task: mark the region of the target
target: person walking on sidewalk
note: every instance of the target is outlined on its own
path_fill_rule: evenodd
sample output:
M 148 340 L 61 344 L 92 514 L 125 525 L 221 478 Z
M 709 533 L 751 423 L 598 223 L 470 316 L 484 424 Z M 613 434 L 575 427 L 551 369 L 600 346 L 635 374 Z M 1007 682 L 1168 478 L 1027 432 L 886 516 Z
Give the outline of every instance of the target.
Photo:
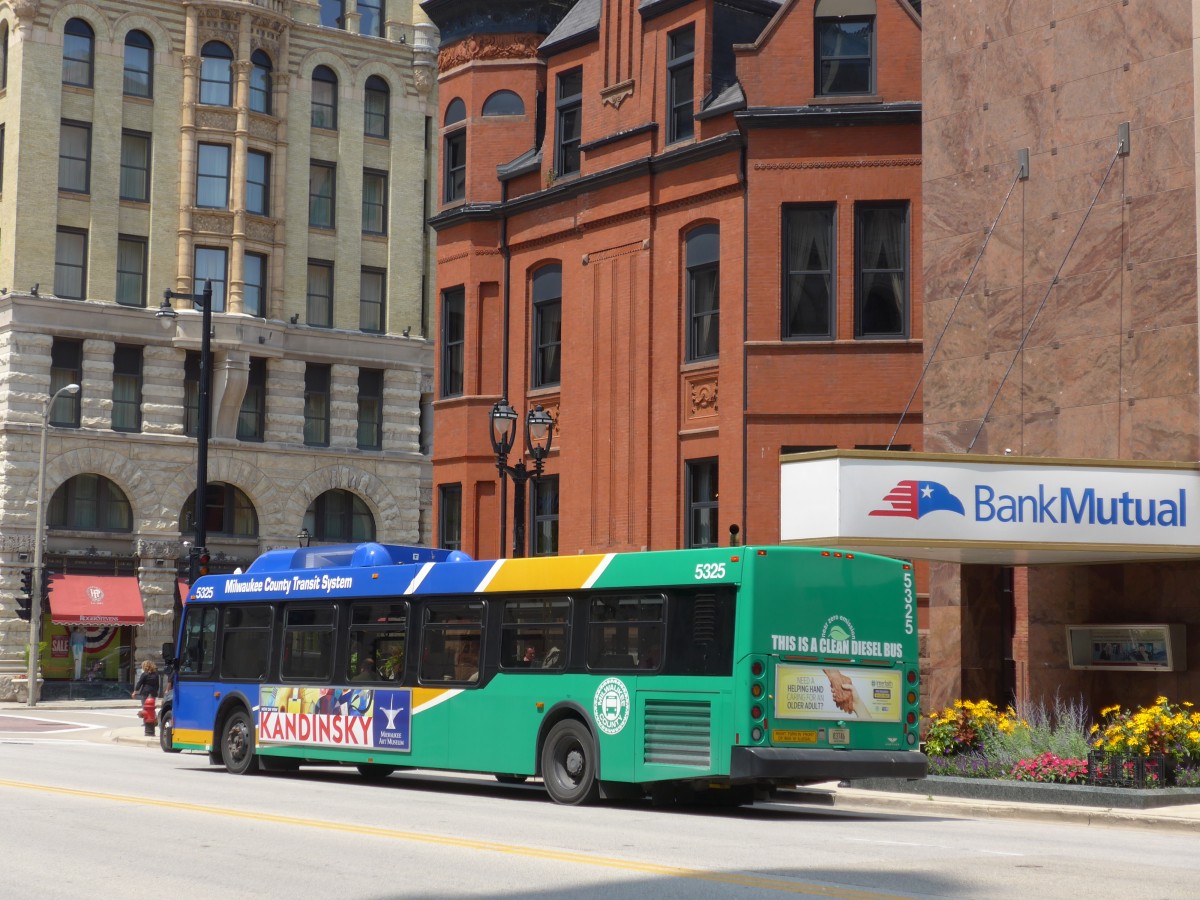
M 146 697 L 158 698 L 160 684 L 160 677 L 153 662 L 147 659 L 142 664 L 140 673 L 131 696 L 144 702 Z

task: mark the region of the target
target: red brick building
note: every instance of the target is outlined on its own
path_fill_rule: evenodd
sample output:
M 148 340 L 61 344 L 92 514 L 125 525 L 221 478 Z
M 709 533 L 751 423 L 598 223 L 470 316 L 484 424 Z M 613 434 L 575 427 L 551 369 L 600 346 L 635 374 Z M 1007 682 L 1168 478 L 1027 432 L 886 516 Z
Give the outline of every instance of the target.
M 541 404 L 557 423 L 543 478 L 529 483 L 529 553 L 568 553 L 727 544 L 735 524 L 742 540 L 763 543 L 779 540 L 780 453 L 828 447 L 916 448 L 921 442 L 921 344 L 921 17 L 906 0 L 577 0 L 426 0 L 422 7 L 440 29 L 437 215 L 438 346 L 433 459 L 438 542 L 483 557 L 508 554 L 500 535 L 512 533 L 511 483 L 501 487 L 489 435 L 489 412 L 503 398 L 521 414 Z M 525 446 L 519 434 L 510 463 Z

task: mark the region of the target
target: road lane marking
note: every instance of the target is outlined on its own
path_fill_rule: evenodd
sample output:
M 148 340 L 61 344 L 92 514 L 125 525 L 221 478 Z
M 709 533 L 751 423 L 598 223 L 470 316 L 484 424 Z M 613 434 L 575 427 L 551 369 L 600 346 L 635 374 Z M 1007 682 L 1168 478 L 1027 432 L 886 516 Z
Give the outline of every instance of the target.
M 889 840 L 848 837 L 845 841 L 852 842 L 881 845 L 908 847 L 918 847 L 928 849 L 951 850 L 958 852 L 979 853 L 1001 856 L 1024 857 L 1025 853 L 994 850 L 990 849 L 972 849 L 964 848 L 959 845 L 945 845 L 921 842 L 906 842 Z
M 531 858 L 682 878 L 783 892 L 847 900 L 911 900 L 906 896 L 752 876 L 721 873 L 532 847 L 355 824 L 240 810 L 189 803 L 27 783 L 0 779 L 0 786 L 72 797 L 178 810 L 258 822 L 280 824 L 367 836 L 388 838 L 418 843 L 494 852 Z

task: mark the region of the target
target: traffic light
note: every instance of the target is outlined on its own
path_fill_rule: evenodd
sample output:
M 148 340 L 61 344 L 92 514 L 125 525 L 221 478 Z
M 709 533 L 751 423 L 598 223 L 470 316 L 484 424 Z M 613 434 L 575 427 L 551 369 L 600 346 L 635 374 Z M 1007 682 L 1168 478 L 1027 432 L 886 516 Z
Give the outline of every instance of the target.
M 21 573 L 22 578 L 21 583 L 21 594 L 17 599 L 17 614 L 20 619 L 26 621 L 30 621 L 31 617 L 31 609 L 33 578 L 33 572 L 32 568 L 24 568 Z
M 198 573 L 201 577 L 209 574 L 209 569 L 210 557 L 206 548 L 201 548 L 198 557 Z
M 45 613 L 49 608 L 49 603 L 48 598 L 50 594 L 51 590 L 50 578 L 52 574 L 48 568 L 44 566 L 41 571 L 40 588 L 40 599 L 42 612 Z

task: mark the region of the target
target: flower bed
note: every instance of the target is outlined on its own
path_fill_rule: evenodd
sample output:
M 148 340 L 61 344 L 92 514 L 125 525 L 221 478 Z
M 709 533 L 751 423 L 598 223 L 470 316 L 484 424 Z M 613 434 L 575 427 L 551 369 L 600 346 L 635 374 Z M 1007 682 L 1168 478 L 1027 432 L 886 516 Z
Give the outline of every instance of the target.
M 1175 704 L 1160 696 L 1152 705 L 1131 711 L 1112 706 L 1101 711 L 1102 722 L 1088 726 L 1088 716 L 1081 705 L 1056 699 L 1052 710 L 1039 705 L 1017 711 L 1011 707 L 1002 710 L 987 701 L 959 701 L 929 717 L 924 749 L 929 758 L 929 775 L 959 778 L 984 778 L 1038 783 L 1081 784 L 1126 788 L 1200 787 L 1200 712 L 1194 711 L 1190 702 Z

